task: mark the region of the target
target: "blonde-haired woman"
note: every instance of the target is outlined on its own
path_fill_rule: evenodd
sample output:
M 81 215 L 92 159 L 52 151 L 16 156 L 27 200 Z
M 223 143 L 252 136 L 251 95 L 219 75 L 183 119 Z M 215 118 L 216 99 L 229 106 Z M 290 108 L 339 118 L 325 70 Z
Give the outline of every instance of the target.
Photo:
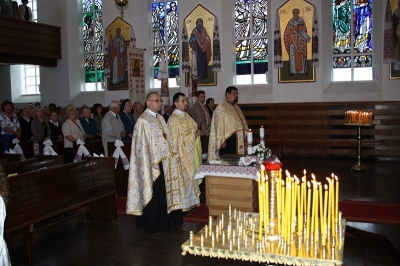
M 31 129 L 33 136 L 34 148 L 34 152 L 35 156 L 40 154 L 39 149 L 39 143 L 51 138 L 51 130 L 48 123 L 48 119 L 44 113 L 44 108 L 40 105 L 39 105 L 35 107 L 35 117 L 31 122 Z
M 83 140 L 86 138 L 84 130 L 80 122 L 77 118 L 77 110 L 73 107 L 68 107 L 66 111 L 66 115 L 67 119 L 62 126 L 62 130 L 64 137 L 64 163 L 72 163 L 74 160 L 73 147 L 73 143 L 78 141 L 79 138 Z

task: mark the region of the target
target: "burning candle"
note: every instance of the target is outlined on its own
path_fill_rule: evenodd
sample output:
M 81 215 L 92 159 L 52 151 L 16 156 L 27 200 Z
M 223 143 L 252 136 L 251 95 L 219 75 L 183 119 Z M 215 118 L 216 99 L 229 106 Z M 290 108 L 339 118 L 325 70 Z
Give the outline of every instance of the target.
M 335 205 L 336 203 L 335 210 L 335 221 L 337 224 L 338 220 L 338 215 L 339 211 L 338 211 L 339 195 L 339 181 L 337 176 L 335 176 L 336 184 L 336 196 Z
M 265 127 L 261 126 L 259 132 L 260 138 L 264 138 L 265 134 L 264 128 Z
M 324 202 L 323 223 L 322 236 L 323 245 L 325 245 L 326 233 L 326 225 L 327 227 L 326 220 L 327 215 L 328 199 L 328 185 L 325 184 L 324 187 L 325 190 L 324 195 Z
M 307 183 L 308 190 L 307 191 L 307 203 L 306 220 L 306 239 L 309 239 L 310 231 L 310 218 L 311 198 L 311 184 L 309 180 Z

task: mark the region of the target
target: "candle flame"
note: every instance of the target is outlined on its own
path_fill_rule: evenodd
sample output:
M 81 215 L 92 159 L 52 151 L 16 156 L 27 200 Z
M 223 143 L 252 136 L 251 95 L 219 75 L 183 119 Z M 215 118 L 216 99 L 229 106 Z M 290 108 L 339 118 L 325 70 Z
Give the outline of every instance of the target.
M 308 190 L 309 188 L 310 190 L 311 185 L 310 181 L 307 181 Z
M 328 185 L 325 184 L 324 187 L 325 191 L 326 190 L 328 189 Z
M 331 179 L 327 177 L 326 178 L 329 183 L 329 185 L 332 185 L 333 183 Z
M 265 167 L 262 163 L 261 165 L 261 170 L 264 171 L 265 171 Z
M 282 181 L 282 186 L 285 186 L 285 181 L 284 180 L 280 180 Z
M 303 169 L 303 174 L 306 175 L 306 171 L 307 170 Z
M 312 172 L 311 176 L 314 181 L 316 178 L 314 174 Z
M 290 174 L 288 170 L 285 171 L 287 177 L 290 177 Z
M 337 183 L 338 181 L 338 176 L 335 175 L 335 179 Z
M 334 176 L 334 173 L 331 173 L 331 177 L 334 178 L 335 174 Z

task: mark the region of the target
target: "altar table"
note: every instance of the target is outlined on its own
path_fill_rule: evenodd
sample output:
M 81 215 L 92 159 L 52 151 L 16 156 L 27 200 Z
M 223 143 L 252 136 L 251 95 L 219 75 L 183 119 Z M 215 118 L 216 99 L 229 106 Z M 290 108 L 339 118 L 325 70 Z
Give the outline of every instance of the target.
M 234 208 L 247 212 L 258 212 L 258 193 L 257 174 L 258 166 L 249 166 L 239 165 L 239 159 L 226 159 L 222 160 L 220 164 L 213 164 L 203 163 L 203 164 L 195 175 L 195 179 L 204 178 L 206 182 L 205 186 L 206 192 L 206 204 L 209 210 L 209 215 L 214 216 L 218 216 L 228 210 L 228 203 Z

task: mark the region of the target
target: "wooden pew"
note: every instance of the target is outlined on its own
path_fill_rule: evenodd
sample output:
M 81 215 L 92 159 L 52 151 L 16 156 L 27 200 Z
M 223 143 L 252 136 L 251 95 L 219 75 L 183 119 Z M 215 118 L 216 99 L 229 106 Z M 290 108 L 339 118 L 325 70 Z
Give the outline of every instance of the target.
M 265 145 L 271 148 L 274 153 L 281 157 L 286 155 L 293 156 L 352 157 L 356 157 L 357 151 L 357 127 L 344 125 L 344 115 L 347 110 L 361 110 L 373 113 L 374 126 L 362 128 L 362 155 L 378 158 L 400 157 L 400 102 L 392 101 L 381 101 L 379 102 L 322 102 L 300 103 L 276 103 L 254 104 L 240 104 L 241 108 L 248 124 L 254 133 L 254 144 L 259 144 L 259 128 L 263 125 L 265 129 Z
M 32 171 L 34 171 L 55 166 L 64 164 L 63 163 L 63 155 L 51 156 L 44 155 L 40 155 L 35 158 L 29 159 L 27 160 L 14 162 L 6 163 L 2 165 L 5 175 L 6 177 L 10 174 L 14 174 L 15 173 L 20 174 Z
M 102 221 L 115 223 L 117 218 L 115 180 L 114 173 L 114 162 L 113 158 L 88 158 L 81 162 L 52 167 L 38 171 L 29 172 L 8 178 L 11 194 L 10 205 L 7 211 L 7 217 L 5 221 L 5 235 L 15 231 L 20 231 L 22 234 L 25 252 L 25 262 L 31 265 L 33 252 L 33 238 L 32 234 L 36 224 L 61 214 L 84 207 L 86 207 L 90 221 Z
M 21 161 L 21 155 L 19 154 L 12 154 L 0 153 L 0 165 L 7 163 Z
M 117 167 L 115 170 L 115 183 L 118 196 L 127 196 L 127 189 L 129 174 L 129 170 L 125 170 L 122 163 L 122 160 L 119 158 L 118 162 Z M 127 158 L 130 159 L 131 147 L 131 142 L 125 142 L 123 147 L 121 147 Z M 112 156 L 116 148 L 114 144 L 114 142 L 108 142 L 108 146 L 109 156 L 110 158 Z

